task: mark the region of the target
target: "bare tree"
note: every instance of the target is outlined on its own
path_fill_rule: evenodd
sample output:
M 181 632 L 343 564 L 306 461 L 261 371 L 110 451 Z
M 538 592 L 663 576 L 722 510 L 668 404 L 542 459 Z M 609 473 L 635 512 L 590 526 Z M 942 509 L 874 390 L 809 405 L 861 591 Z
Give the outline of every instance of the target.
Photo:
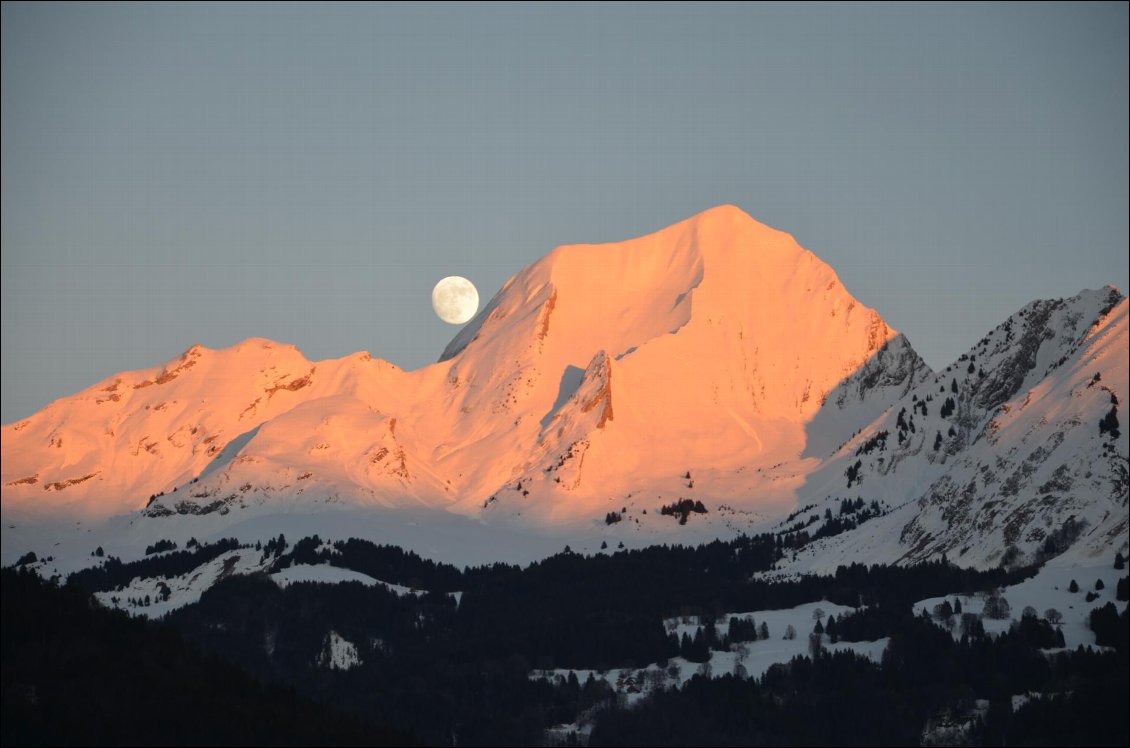
M 1002 596 L 998 590 L 994 590 L 986 599 L 984 607 L 984 615 L 989 618 L 1001 620 L 1010 618 L 1011 609 L 1007 599 Z

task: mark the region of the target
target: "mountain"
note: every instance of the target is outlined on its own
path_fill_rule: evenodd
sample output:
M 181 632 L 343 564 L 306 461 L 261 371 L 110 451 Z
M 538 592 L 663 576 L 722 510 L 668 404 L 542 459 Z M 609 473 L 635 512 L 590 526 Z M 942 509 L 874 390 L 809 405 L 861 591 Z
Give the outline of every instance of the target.
M 909 562 L 945 555 L 963 565 L 991 566 L 1041 562 L 1064 552 L 1089 559 L 1127 550 L 1128 438 L 1118 419 L 1125 419 L 1128 350 L 1127 299 L 1111 286 L 1068 298 L 1032 302 L 997 326 L 957 360 L 901 398 L 881 416 L 836 450 L 808 480 L 818 513 L 831 508 L 835 515 L 844 499 L 879 503 L 890 511 L 850 532 L 830 537 L 801 550 L 793 568 L 828 569 L 842 561 Z M 821 518 L 808 529 L 814 535 L 825 522 Z
M 826 441 L 848 436 L 850 425 L 876 416 L 890 399 L 930 373 L 906 341 L 848 293 L 830 268 L 787 236 L 726 205 L 651 235 L 617 244 L 562 246 L 511 279 L 434 365 L 409 373 L 362 353 L 334 361 L 308 362 L 294 347 L 255 339 L 218 352 L 195 346 L 160 368 L 117 375 L 4 429 L 4 507 L 104 515 L 144 508 L 151 495 L 164 493 L 149 512 L 203 513 L 279 501 L 306 501 L 309 496 L 366 504 L 416 503 L 475 514 L 493 497 L 536 496 L 526 503 L 547 517 L 584 514 L 629 490 L 652 486 L 659 494 L 679 494 L 685 472 L 705 473 L 711 481 L 751 486 L 735 473 L 796 458 L 810 441 L 805 429 L 829 395 L 840 418 L 830 420 L 819 436 Z
M 409 372 L 364 353 L 311 363 L 295 347 L 255 338 L 221 351 L 194 346 L 160 368 L 119 374 L 3 429 L 2 489 L 6 559 L 32 542 L 31 526 L 85 523 L 75 547 L 88 548 L 96 537 L 135 553 L 156 539 L 291 532 L 368 535 L 453 561 L 498 559 L 521 545 L 524 559 L 555 550 L 568 538 L 592 550 L 603 538 L 639 545 L 665 538 L 688 542 L 795 525 L 798 508 L 817 507 L 806 531 L 825 535 L 797 553 L 797 568 L 869 556 L 908 560 L 965 549 L 969 564 L 998 564 L 1004 552 L 1029 555 L 1072 515 L 1092 533 L 1125 531 L 1126 439 L 1096 425 L 1126 392 L 1125 302 L 1113 288 L 1027 306 L 944 372 L 933 373 L 905 338 L 848 293 L 831 268 L 791 238 L 731 206 L 719 206 L 648 236 L 612 244 L 561 246 L 515 275 L 449 344 L 436 364 Z M 848 522 L 824 521 L 825 508 L 838 513 L 846 498 L 869 507 Z

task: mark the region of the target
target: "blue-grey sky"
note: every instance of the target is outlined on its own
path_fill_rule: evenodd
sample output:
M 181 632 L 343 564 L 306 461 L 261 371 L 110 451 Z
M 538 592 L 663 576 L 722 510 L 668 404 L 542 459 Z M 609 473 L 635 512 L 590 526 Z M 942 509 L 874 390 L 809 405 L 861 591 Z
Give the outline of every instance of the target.
M 511 274 L 559 244 L 618 240 L 650 232 L 717 204 L 734 203 L 764 222 L 787 231 L 835 268 L 849 290 L 905 334 L 931 365 L 940 368 L 1025 302 L 1111 283 L 1128 288 L 1128 5 L 922 5 L 582 5 L 4 4 L 2 17 L 2 419 L 6 424 L 117 371 L 160 364 L 196 342 L 219 348 L 255 335 L 296 343 L 311 360 L 365 350 L 411 369 L 435 360 L 456 330 L 430 312 L 430 288 L 443 275 L 467 275 L 487 300 Z

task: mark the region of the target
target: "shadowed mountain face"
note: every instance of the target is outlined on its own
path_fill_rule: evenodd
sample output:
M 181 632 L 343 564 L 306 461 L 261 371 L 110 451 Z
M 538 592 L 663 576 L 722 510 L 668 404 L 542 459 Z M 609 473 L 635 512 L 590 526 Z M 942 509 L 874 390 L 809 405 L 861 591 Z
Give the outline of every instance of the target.
M 717 509 L 694 524 L 698 539 L 748 530 L 810 503 L 859 497 L 893 506 L 911 499 L 946 504 L 945 467 L 989 443 L 986 423 L 1057 371 L 1084 371 L 1086 359 L 1126 345 L 1125 323 L 1096 338 L 1093 332 L 1122 300 L 1113 289 L 1035 306 L 979 365 L 988 371 L 958 385 L 953 412 L 940 424 L 942 375 L 931 371 L 904 338 L 847 292 L 832 269 L 786 234 L 759 223 L 737 208 L 723 205 L 648 236 L 613 244 L 562 246 L 514 276 L 448 346 L 438 363 L 409 373 L 365 353 L 310 363 L 294 347 L 256 338 L 215 352 L 196 345 L 160 368 L 117 375 L 3 429 L 3 504 L 5 517 L 102 517 L 141 510 L 137 532 L 166 536 L 202 516 L 213 533 L 253 517 L 341 508 L 372 510 L 372 517 L 457 515 L 516 530 L 596 532 L 610 510 L 630 514 L 634 532 L 671 533 L 673 523 L 644 511 L 689 497 Z M 1039 431 L 1074 393 L 1073 385 L 1033 400 L 1049 417 L 1024 426 Z M 908 514 L 891 533 L 925 554 L 943 547 L 910 528 Z M 1112 394 L 1125 395 L 1126 362 L 1110 358 Z M 883 430 L 888 434 L 884 449 L 855 453 Z M 1070 417 L 1087 424 L 1098 406 L 1088 401 Z M 917 413 L 914 431 L 896 422 Z
M 1068 298 L 1032 302 L 995 328 L 945 370 L 936 373 L 890 407 L 808 477 L 810 495 L 840 494 L 882 501 L 894 510 L 865 528 L 805 551 L 797 561 L 799 568 L 830 568 L 840 560 L 915 561 L 947 554 L 955 562 L 984 566 L 1036 562 L 1063 554 L 1091 559 L 1127 547 L 1128 438 L 1120 423 L 1127 391 L 1127 300 L 1111 286 Z

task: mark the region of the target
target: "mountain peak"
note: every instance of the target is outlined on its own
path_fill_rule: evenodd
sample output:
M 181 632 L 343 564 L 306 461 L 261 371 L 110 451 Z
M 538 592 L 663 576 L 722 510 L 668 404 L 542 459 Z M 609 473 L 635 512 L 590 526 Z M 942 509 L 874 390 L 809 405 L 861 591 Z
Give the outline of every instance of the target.
M 584 337 L 598 336 L 585 348 L 584 360 L 603 347 L 614 358 L 650 339 L 674 332 L 689 322 L 694 307 L 724 307 L 728 316 L 741 315 L 754 295 L 774 295 L 786 287 L 829 290 L 849 299 L 834 271 L 785 232 L 764 225 L 736 206 L 727 204 L 712 208 L 649 234 L 613 243 L 561 245 L 508 280 L 477 316 L 450 341 L 439 361 L 455 358 L 474 340 L 482 340 L 505 319 L 508 326 L 516 319 L 535 319 L 540 341 L 550 332 L 559 339 L 565 326 L 561 322 L 570 320 L 572 328 L 587 328 Z M 863 308 L 852 299 L 847 305 Z
M 711 224 L 720 225 L 728 223 L 732 225 L 744 225 L 750 228 L 761 228 L 776 231 L 777 230 L 758 220 L 741 208 L 732 204 L 722 204 L 704 210 L 685 219 L 673 226 L 689 223 L 694 224 Z

